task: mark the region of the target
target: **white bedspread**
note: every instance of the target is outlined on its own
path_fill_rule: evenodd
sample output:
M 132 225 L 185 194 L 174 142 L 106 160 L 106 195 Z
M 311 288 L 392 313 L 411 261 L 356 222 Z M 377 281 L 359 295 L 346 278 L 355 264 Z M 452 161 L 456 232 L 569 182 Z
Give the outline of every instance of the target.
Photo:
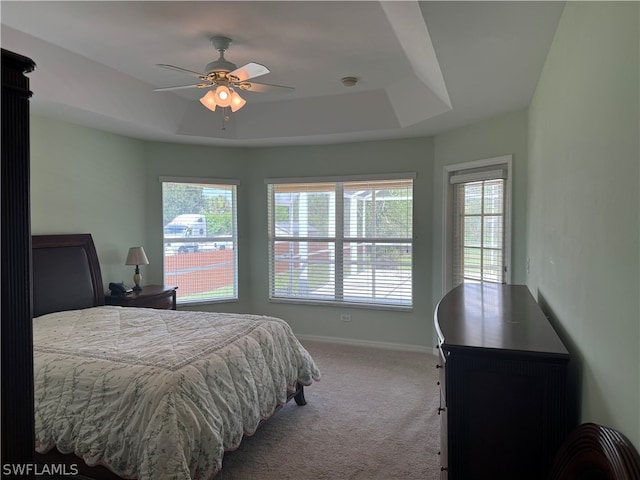
M 283 404 L 298 381 L 305 386 L 321 378 L 318 368 L 284 321 L 273 317 L 217 313 L 114 307 L 104 307 L 49 314 L 34 319 L 34 356 L 36 451 L 45 453 L 55 447 L 63 453 L 75 452 L 90 465 L 103 464 L 122 477 L 134 477 L 143 480 L 181 479 L 210 479 L 221 468 L 224 451 L 237 448 L 244 434 L 253 434 L 261 420 L 270 416 L 278 404 Z

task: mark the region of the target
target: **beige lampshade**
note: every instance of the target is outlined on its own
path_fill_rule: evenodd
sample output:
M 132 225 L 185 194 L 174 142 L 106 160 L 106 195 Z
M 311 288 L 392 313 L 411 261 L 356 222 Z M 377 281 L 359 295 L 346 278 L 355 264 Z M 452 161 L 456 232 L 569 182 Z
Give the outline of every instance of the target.
M 127 258 L 125 264 L 128 265 L 145 265 L 149 264 L 148 259 L 144 251 L 143 247 L 139 246 L 137 247 L 131 247 L 128 252 Z
M 230 105 L 232 112 L 235 112 L 241 108 L 246 104 L 246 100 L 244 100 L 235 90 L 231 90 L 231 103 Z
M 217 105 L 214 92 L 210 90 L 210 91 L 200 99 L 200 101 L 204 106 L 212 111 L 215 111 Z

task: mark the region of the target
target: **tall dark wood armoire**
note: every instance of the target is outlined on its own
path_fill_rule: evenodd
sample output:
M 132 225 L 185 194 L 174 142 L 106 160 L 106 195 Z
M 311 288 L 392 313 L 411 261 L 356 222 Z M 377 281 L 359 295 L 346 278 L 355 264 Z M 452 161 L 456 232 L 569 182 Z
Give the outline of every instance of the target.
M 2 391 L 1 418 L 2 438 L 1 459 L 2 465 L 15 464 L 29 464 L 33 462 L 34 440 L 33 345 L 32 330 L 30 194 L 30 153 L 29 102 L 30 97 L 29 80 L 25 75 L 36 67 L 31 59 L 2 49 L 1 160 L 2 201 L 1 252 L 2 271 L 1 290 L 1 361 Z

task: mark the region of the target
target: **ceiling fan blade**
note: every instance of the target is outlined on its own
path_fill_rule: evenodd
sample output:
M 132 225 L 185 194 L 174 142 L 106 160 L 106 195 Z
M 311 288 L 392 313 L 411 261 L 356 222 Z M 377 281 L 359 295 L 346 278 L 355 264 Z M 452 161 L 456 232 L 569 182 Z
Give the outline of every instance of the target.
M 264 93 L 286 93 L 291 92 L 296 89 L 293 87 L 277 85 L 273 85 L 261 83 L 251 82 L 240 82 L 237 86 L 242 90 L 253 92 Z
M 175 66 L 166 64 L 156 64 L 157 66 L 185 73 L 200 79 L 205 79 L 206 75 L 202 73 L 200 73 Z
M 238 79 L 237 81 L 241 82 L 246 80 L 260 76 L 271 72 L 266 66 L 256 63 L 252 62 L 244 65 L 232 71 L 227 74 L 228 76 L 232 76 Z
M 154 91 L 168 91 L 184 89 L 195 88 L 207 88 L 212 86 L 214 85 L 208 84 L 191 84 L 189 85 L 183 85 L 167 87 L 159 88 L 154 89 Z

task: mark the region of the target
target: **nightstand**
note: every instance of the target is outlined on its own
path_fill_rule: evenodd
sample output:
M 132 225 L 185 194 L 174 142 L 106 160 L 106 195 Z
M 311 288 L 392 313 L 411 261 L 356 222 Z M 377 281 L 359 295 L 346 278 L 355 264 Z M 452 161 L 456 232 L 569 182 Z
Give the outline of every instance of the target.
M 163 309 L 167 310 L 171 309 L 176 310 L 176 291 L 178 287 L 173 286 L 153 285 L 147 285 L 140 291 L 134 291 L 133 293 L 124 295 L 113 295 L 109 292 L 105 293 L 105 304 L 109 305 Z

